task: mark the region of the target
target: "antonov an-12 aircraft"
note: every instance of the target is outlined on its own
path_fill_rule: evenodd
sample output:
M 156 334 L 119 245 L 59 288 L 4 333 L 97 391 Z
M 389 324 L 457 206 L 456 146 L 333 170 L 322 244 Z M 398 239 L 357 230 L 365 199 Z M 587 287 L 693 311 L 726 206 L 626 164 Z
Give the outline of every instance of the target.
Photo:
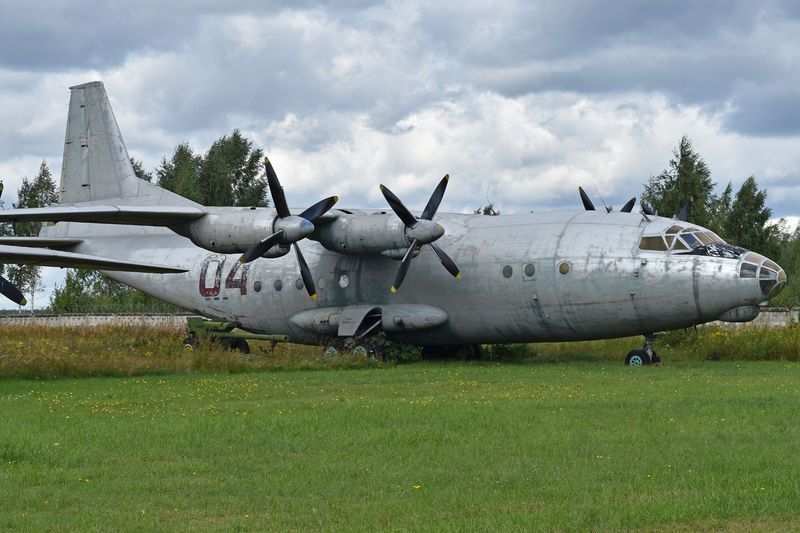
M 0 262 L 97 269 L 122 282 L 200 315 L 230 321 L 249 332 L 287 335 L 292 341 L 333 346 L 343 342 L 360 343 L 381 331 L 394 341 L 432 347 L 479 347 L 481 343 L 567 341 L 645 335 L 644 345 L 628 354 L 627 364 L 647 364 L 660 361 L 652 347 L 655 332 L 688 327 L 714 320 L 747 321 L 757 317 L 760 304 L 779 292 L 786 283 L 786 273 L 772 260 L 725 242 L 710 230 L 686 222 L 688 207 L 676 218 L 657 217 L 645 204 L 634 214 L 632 201 L 619 212 L 596 210 L 581 189 L 585 210 L 487 216 L 437 212 L 449 178 L 442 178 L 422 212 L 411 211 L 387 187 L 380 185 L 390 209 L 334 208 L 337 197 L 325 199 L 306 209 L 290 209 L 271 163 L 264 162 L 274 207 L 206 207 L 136 177 L 102 82 L 93 82 L 71 87 L 58 205 L 42 208 L 5 210 L 0 221 L 45 221 L 39 236 L 0 239 Z M 0 291 L 18 303 L 23 298 L 17 289 L 2 279 Z

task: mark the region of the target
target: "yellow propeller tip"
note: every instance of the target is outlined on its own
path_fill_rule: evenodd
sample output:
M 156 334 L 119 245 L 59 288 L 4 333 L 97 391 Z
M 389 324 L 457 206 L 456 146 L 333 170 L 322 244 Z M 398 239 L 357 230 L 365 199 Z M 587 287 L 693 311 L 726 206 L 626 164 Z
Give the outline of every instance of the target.
M 383 190 L 384 190 L 385 186 L 382 184 L 380 184 L 380 189 Z
M 243 256 L 242 255 L 239 259 L 239 262 L 242 264 L 246 264 L 246 262 Z
M 317 295 L 315 294 L 317 293 L 310 295 L 310 297 L 312 300 L 316 300 Z
M 450 178 L 449 173 L 445 175 L 444 178 L 445 180 L 449 181 Z
M 462 276 L 461 272 L 458 272 L 456 276 L 456 279 L 461 279 L 462 277 Z
M 394 293 L 398 292 L 397 291 L 397 288 L 393 286 L 391 288 L 391 292 Z
M 24 297 L 20 302 L 20 304 L 18 305 L 25 306 L 27 305 L 27 301 Z
M 338 196 L 334 196 L 333 199 L 334 199 L 334 203 L 338 202 L 339 198 Z

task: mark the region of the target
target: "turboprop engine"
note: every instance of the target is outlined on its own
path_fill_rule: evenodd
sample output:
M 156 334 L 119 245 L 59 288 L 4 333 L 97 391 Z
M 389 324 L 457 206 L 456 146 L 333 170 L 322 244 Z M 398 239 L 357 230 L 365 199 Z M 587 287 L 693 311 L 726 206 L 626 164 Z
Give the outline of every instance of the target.
M 175 228 L 176 232 L 189 238 L 195 245 L 216 253 L 242 253 L 264 238 L 264 235 L 273 233 L 273 229 L 279 221 L 282 228 L 289 236 L 301 238 L 308 234 L 303 234 L 303 222 L 308 222 L 298 217 L 290 217 L 292 221 L 278 220 L 268 214 L 270 210 L 266 208 L 241 208 L 232 212 L 230 207 L 217 210 L 211 207 L 206 215 L 196 220 L 186 223 L 179 228 Z M 262 257 L 278 257 L 287 253 L 291 247 L 275 244 L 263 253 Z

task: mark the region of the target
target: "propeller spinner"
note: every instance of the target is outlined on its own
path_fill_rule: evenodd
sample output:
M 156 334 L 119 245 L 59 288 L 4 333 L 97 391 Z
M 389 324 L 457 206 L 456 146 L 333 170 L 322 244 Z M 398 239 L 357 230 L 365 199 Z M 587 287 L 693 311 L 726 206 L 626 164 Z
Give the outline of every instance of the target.
M 444 233 L 444 227 L 432 221 L 442 199 L 449 179 L 449 174 L 444 176 L 432 194 L 419 220 L 412 214 L 408 210 L 396 195 L 383 185 L 380 185 L 381 191 L 392 209 L 405 225 L 406 237 L 411 240 L 410 246 L 402 260 L 391 289 L 392 292 L 397 292 L 408 270 L 411 260 L 421 245 L 428 244 L 447 271 L 456 278 L 461 278 L 461 274 L 458 268 L 452 260 L 434 241 L 440 238 Z
M 312 299 L 316 299 L 316 293 L 313 277 L 298 245 L 297 241 L 307 237 L 314 231 L 314 224 L 337 202 L 338 197 L 334 196 L 321 200 L 304 211 L 299 216 L 291 215 L 286 200 L 283 189 L 269 159 L 265 157 L 265 167 L 268 183 L 277 214 L 273 224 L 273 233 L 258 243 L 248 248 L 240 258 L 240 262 L 248 263 L 265 254 L 269 249 L 278 244 L 285 245 L 293 245 L 304 284 L 309 295 Z

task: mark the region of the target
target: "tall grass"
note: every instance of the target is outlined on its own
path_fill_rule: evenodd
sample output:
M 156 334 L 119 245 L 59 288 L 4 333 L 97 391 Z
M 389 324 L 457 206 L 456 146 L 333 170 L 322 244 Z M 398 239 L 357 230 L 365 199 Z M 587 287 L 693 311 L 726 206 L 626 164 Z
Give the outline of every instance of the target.
M 60 327 L 0 325 L 0 377 L 18 377 L 41 379 L 56 377 L 111 376 L 208 372 L 227 373 L 270 370 L 356 368 L 382 364 L 356 354 L 342 353 L 326 358 L 321 347 L 282 343 L 274 347 L 268 342 L 250 341 L 251 355 L 246 357 L 237 352 L 223 349 L 216 343 L 205 341 L 193 350 L 185 350 L 182 341 L 186 333 L 182 329 L 166 326 L 145 327 L 135 326 Z M 670 332 L 656 342 L 655 348 L 665 362 L 680 360 L 769 360 L 800 361 L 800 328 L 795 324 L 784 328 L 725 329 L 710 325 L 695 331 Z M 629 351 L 641 347 L 642 337 L 563 343 L 515 344 L 485 346 L 484 358 L 504 362 L 622 362 Z
M 373 365 L 372 360 L 348 353 L 340 354 L 333 358 L 325 358 L 320 347 L 286 344 L 279 344 L 273 348 L 270 342 L 250 342 L 253 357 L 245 357 L 236 351 L 225 350 L 217 344 L 206 340 L 193 350 L 186 350 L 182 341 L 186 334 L 182 329 L 165 326 L 144 327 L 136 326 L 60 327 L 31 326 L 0 326 L 0 376 L 40 379 L 56 377 L 103 376 L 127 376 L 153 374 L 227 372 L 234 373 L 252 370 L 357 367 Z

